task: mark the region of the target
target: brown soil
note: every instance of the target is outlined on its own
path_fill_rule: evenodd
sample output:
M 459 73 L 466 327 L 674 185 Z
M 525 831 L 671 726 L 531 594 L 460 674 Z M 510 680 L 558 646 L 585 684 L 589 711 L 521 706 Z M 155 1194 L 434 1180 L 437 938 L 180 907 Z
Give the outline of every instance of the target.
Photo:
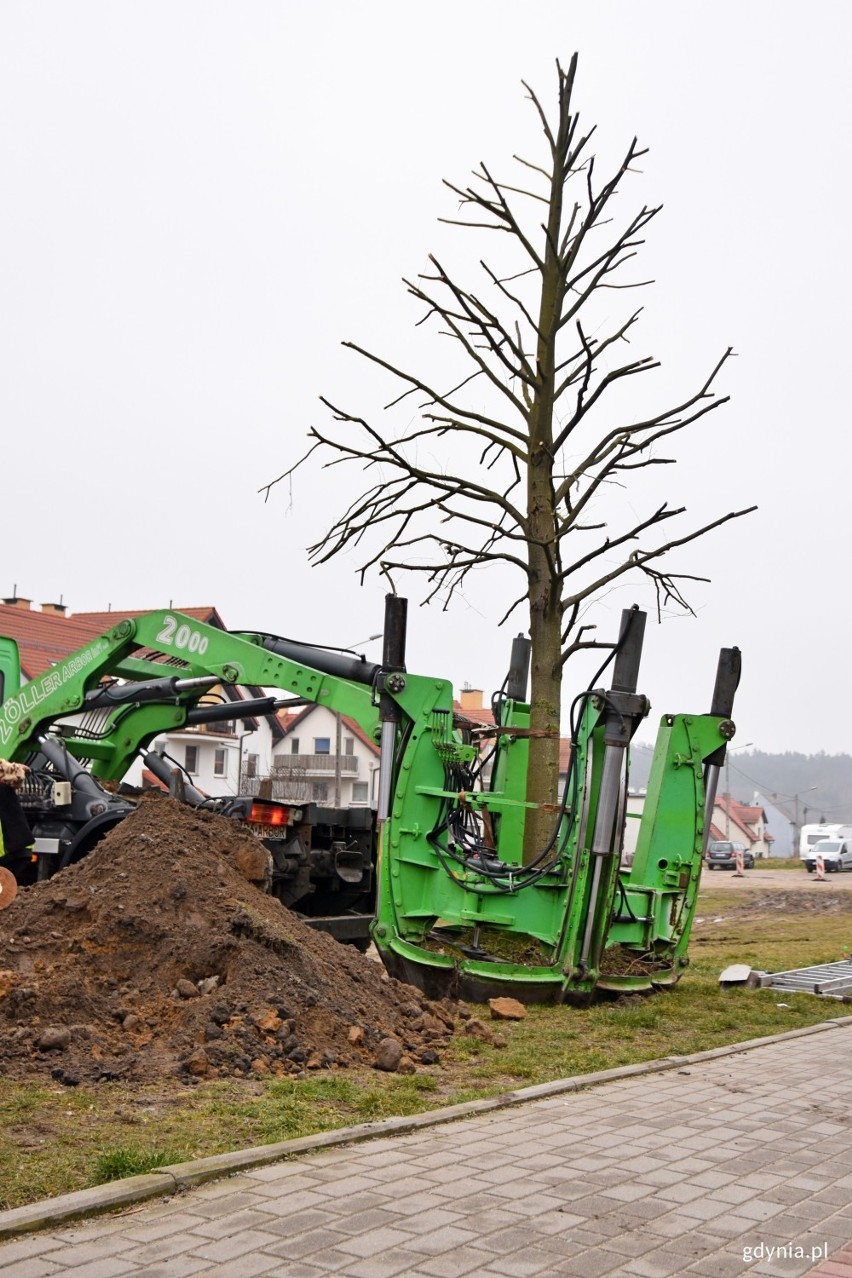
M 67 1083 L 152 1078 L 177 1074 L 187 1078 L 293 1075 L 308 1070 L 374 1064 L 380 1042 L 390 1037 L 401 1043 L 408 1059 L 432 1062 L 453 1026 L 453 1008 L 429 1002 L 419 991 L 390 979 L 379 964 L 303 924 L 244 876 L 258 877 L 258 841 L 230 821 L 165 800 L 144 804 L 110 833 L 82 862 L 20 893 L 0 915 L 0 1074 L 19 1079 L 45 1074 Z
M 852 893 L 816 887 L 804 891 L 798 883 L 791 891 L 785 882 L 785 889 L 773 891 L 759 890 L 725 904 L 724 911 L 726 916 L 759 914 L 763 915 L 781 912 L 786 914 L 817 913 L 843 913 L 852 912 Z M 707 917 L 700 898 L 695 923 L 703 922 Z

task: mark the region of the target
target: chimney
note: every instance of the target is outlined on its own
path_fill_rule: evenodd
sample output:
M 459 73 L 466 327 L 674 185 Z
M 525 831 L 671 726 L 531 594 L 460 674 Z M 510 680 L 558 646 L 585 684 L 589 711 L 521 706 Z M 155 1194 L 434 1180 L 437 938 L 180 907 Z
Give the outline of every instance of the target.
M 32 601 L 22 597 L 15 595 L 5 598 L 1 601 L 6 605 L 27 611 L 31 610 L 31 605 Z
M 463 710 L 479 710 L 483 709 L 483 691 L 466 685 L 460 690 L 460 703 Z
M 61 602 L 57 603 L 41 603 L 41 611 L 45 613 L 65 616 L 68 607 Z

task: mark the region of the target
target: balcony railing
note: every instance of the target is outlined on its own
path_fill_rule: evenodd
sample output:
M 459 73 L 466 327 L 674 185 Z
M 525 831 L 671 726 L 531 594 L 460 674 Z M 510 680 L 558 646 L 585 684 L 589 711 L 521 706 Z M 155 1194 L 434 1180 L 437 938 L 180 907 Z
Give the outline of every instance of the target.
M 359 758 L 353 754 L 299 754 L 297 755 L 278 756 L 274 761 L 273 772 L 275 776 L 335 775 L 339 772 L 341 776 L 349 777 L 359 774 Z
M 240 794 L 262 797 L 283 802 L 296 803 L 307 803 L 311 797 L 311 787 L 303 776 L 283 776 L 277 773 L 266 777 L 250 776 L 243 771 L 239 789 Z

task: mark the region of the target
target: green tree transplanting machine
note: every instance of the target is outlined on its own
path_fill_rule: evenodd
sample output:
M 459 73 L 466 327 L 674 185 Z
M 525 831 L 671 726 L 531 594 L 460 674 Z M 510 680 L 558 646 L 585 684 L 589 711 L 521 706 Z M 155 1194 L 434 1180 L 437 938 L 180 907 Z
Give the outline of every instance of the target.
M 662 716 L 632 864 L 622 865 L 631 739 L 651 707 L 637 687 L 646 614 L 627 609 L 609 661 L 570 707 L 570 754 L 550 837 L 526 865 L 522 859 L 530 730 L 527 691 L 529 640 L 515 639 L 508 677 L 492 701 L 494 724 L 473 723 L 454 707 L 452 685 L 444 678 L 410 674 L 405 663 L 406 600 L 391 594 L 386 601 L 383 659 L 376 664 L 346 650 L 325 648 L 261 633 L 224 631 L 168 610 L 126 619 L 23 686 L 14 641 L 0 638 L 0 757 L 29 763 L 41 797 L 28 813 L 35 837 L 45 836 L 37 866 L 42 877 L 81 856 L 133 806 L 102 786 L 121 779 L 140 752 L 158 775 L 170 775 L 163 759 L 149 750 L 154 737 L 222 714 L 202 701 L 213 687 L 228 685 L 274 690 L 280 695 L 243 701 L 246 714 L 267 713 L 295 698 L 351 717 L 382 746 L 375 840 L 315 849 L 294 836 L 301 814 L 292 808 L 293 838 L 271 840 L 272 885 L 292 883 L 296 874 L 324 884 L 326 913 L 356 900 L 370 921 L 373 938 L 388 971 L 436 996 L 461 996 L 477 1001 L 505 993 L 526 1002 L 588 1002 L 597 991 L 643 990 L 672 985 L 683 972 L 720 766 L 734 731 L 731 715 L 741 666 L 738 648 L 722 649 L 709 713 Z M 189 800 L 248 818 L 231 806 L 195 793 Z

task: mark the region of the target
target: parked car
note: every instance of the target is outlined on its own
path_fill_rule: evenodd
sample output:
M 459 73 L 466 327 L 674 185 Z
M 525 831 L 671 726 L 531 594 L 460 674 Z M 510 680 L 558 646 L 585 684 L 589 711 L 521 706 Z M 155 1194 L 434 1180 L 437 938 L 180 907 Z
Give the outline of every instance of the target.
M 743 858 L 743 869 L 749 869 L 754 868 L 755 860 L 753 852 L 740 842 L 727 840 L 729 841 L 715 841 L 710 843 L 707 851 L 706 862 L 709 869 L 735 869 L 737 862 L 737 853 L 741 853 Z
M 808 851 L 807 855 L 803 859 L 807 870 L 810 874 L 816 869 L 816 855 L 822 856 L 825 872 L 838 872 L 852 868 L 852 841 L 831 839 L 817 841 Z

